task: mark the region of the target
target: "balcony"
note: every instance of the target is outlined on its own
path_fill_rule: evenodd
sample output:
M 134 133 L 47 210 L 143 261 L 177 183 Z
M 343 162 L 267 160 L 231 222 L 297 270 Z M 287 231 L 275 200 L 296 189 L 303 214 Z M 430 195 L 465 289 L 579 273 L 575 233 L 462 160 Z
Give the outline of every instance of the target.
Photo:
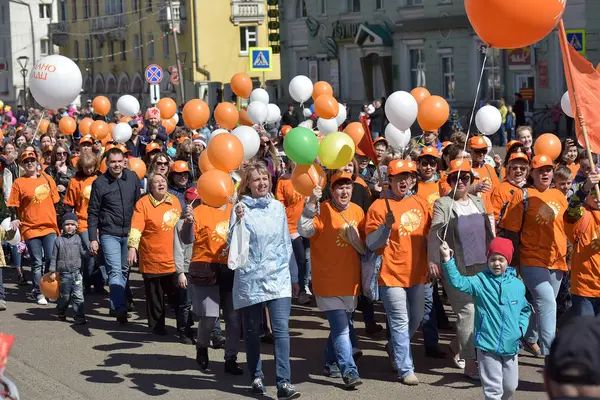
M 173 29 L 179 34 L 183 34 L 185 30 L 186 20 L 185 9 L 185 5 L 184 1 L 178 1 L 176 0 L 172 2 L 172 8 L 173 18 L 171 14 L 171 10 L 168 0 L 160 4 L 161 10 L 158 16 L 158 21 L 163 31 L 172 31 Z
M 100 17 L 96 17 L 89 20 L 90 31 L 93 36 L 102 41 L 125 40 L 126 38 L 125 16 L 122 14 L 114 14 Z
M 61 22 L 53 23 L 48 24 L 48 34 L 52 39 L 52 44 L 54 45 L 63 47 L 68 45 L 68 23 L 65 21 Z
M 266 16 L 265 7 L 265 0 L 231 0 L 231 20 L 235 26 L 241 23 L 253 23 L 262 24 Z

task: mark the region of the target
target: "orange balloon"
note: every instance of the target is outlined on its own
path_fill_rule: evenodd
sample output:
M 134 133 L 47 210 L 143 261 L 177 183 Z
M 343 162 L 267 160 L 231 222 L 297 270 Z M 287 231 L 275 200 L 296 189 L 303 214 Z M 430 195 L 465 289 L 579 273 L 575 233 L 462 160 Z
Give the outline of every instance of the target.
M 560 0 L 488 0 L 484 1 L 478 0 L 465 0 L 465 8 L 472 26 L 480 39 L 490 47 L 502 49 L 510 49 L 530 46 L 547 36 L 557 24 L 565 10 L 566 1 Z M 498 29 L 497 21 L 502 21 L 502 28 Z
M 59 121 L 59 131 L 63 133 L 64 134 L 72 135 L 75 131 L 77 127 L 77 125 L 75 121 L 72 117 L 62 117 Z
M 327 180 L 325 173 L 321 167 L 316 163 L 306 165 L 296 165 L 291 175 L 292 184 L 295 190 L 303 196 L 310 196 L 317 185 L 322 188 L 325 187 Z
M 233 182 L 229 174 L 217 169 L 212 169 L 202 174 L 198 180 L 197 185 L 197 190 L 199 198 L 206 204 L 213 207 L 220 207 L 230 202 L 234 192 L 234 187 Z
M 421 104 L 422 101 L 431 96 L 430 92 L 425 88 L 423 87 L 415 87 L 410 93 L 415 99 L 418 105 Z
M 162 126 L 164 126 L 167 134 L 170 134 L 175 130 L 177 121 L 173 117 L 169 119 L 163 119 L 161 122 Z
M 190 130 L 194 130 L 202 128 L 208 121 L 210 117 L 210 110 L 208 105 L 204 101 L 197 99 L 193 99 L 186 103 L 183 109 L 183 116 L 184 122 Z
M 104 96 L 96 96 L 93 101 L 92 106 L 95 114 L 101 115 L 102 116 L 106 116 L 110 111 L 111 105 L 109 99 Z
M 230 84 L 232 91 L 238 96 L 245 98 L 249 98 L 250 95 L 253 89 L 253 84 L 251 78 L 247 74 L 243 73 L 237 73 L 231 78 Z
M 90 127 L 90 132 L 91 136 L 95 139 L 101 140 L 103 139 L 108 135 L 109 131 L 108 124 L 105 122 L 101 120 L 97 120 L 92 123 Z
M 120 118 L 119 122 L 126 123 L 127 123 L 132 120 L 132 118 L 128 116 L 124 116 Z
M 47 133 L 47 130 L 50 123 L 51 122 L 45 119 L 42 119 L 39 124 L 39 128 L 42 133 Z
M 213 137 L 210 141 L 207 149 L 209 161 L 217 169 L 228 172 L 235 170 L 240 166 L 243 161 L 244 152 L 242 143 L 236 136 L 230 133 L 224 132 Z
M 546 133 L 539 136 L 536 140 L 534 144 L 534 153 L 537 155 L 545 155 L 555 160 L 559 157 L 561 153 L 562 147 L 561 143 L 558 137 L 550 133 Z
M 117 124 L 112 122 L 108 124 L 109 129 L 109 133 L 112 133 L 116 125 Z
M 79 132 L 84 136 L 90 134 L 90 128 L 93 122 L 94 122 L 91 118 L 87 117 L 86 117 L 79 122 Z
M 422 130 L 425 131 L 435 131 L 447 122 L 450 111 L 449 106 L 445 99 L 439 96 L 430 96 L 423 100 L 421 104 L 419 105 L 417 119 Z
M 214 113 L 214 117 L 217 123 L 224 129 L 231 130 L 236 127 L 239 119 L 239 113 L 235 106 L 231 103 L 227 102 L 222 102 L 217 105 Z
M 333 89 L 331 85 L 327 82 L 323 81 L 318 81 L 320 82 L 315 83 L 313 87 L 313 91 L 312 96 L 313 100 L 315 100 L 322 95 L 323 95 L 333 96 Z
M 292 130 L 292 127 L 289 125 L 285 125 L 281 127 L 281 133 L 282 137 L 285 137 L 290 130 Z
M 42 276 L 40 283 L 40 290 L 43 295 L 48 298 L 53 299 L 57 299 L 60 297 L 59 284 L 59 274 L 56 274 L 56 278 L 54 282 L 50 282 L 50 276 L 53 272 L 49 272 Z
M 102 145 L 104 148 L 109 142 L 113 142 L 114 140 L 112 133 L 113 132 L 109 132 L 107 136 L 105 138 L 101 139 Z
M 106 158 L 103 158 L 100 165 L 100 169 L 99 167 L 101 173 L 105 173 L 107 169 L 107 167 Z
M 173 117 L 177 111 L 177 106 L 174 100 L 170 98 L 161 98 L 157 104 L 157 108 L 158 108 L 161 114 L 161 119 L 169 119 Z
M 242 109 L 239 113 L 239 121 L 241 125 L 248 126 L 252 127 L 254 125 L 252 121 L 250 121 L 249 117 L 248 117 L 246 109 Z
M 141 159 L 133 157 L 130 157 L 128 161 L 129 161 L 129 169 L 136 173 L 136 174 L 140 180 L 143 179 L 146 174 L 146 165 Z
M 362 139 L 365 133 L 362 123 L 358 122 L 353 122 L 349 124 L 348 124 L 344 130 L 344 134 L 345 133 L 350 136 L 355 144 L 355 146 L 358 146 Z
M 318 117 L 325 119 L 331 119 L 336 117 L 339 111 L 339 106 L 337 100 L 332 96 L 323 94 L 316 99 L 314 105 L 315 112 Z
M 202 173 L 204 173 L 209 170 L 216 169 L 212 164 L 209 159 L 208 155 L 208 151 L 204 150 L 201 154 L 199 158 L 199 167 Z

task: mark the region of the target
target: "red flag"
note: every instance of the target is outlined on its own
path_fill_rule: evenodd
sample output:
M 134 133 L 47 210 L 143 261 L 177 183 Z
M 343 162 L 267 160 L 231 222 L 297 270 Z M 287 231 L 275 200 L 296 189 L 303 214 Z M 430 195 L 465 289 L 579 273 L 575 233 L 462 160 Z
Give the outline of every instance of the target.
M 564 26 L 562 19 L 559 23 L 559 28 L 558 32 L 569 95 L 576 122 L 576 132 L 579 143 L 584 147 L 584 142 L 583 131 L 581 127 L 581 123 L 585 124 L 592 152 L 600 154 L 600 72 L 595 69 L 593 65 L 583 57 L 568 43 Z
M 358 145 L 358 147 L 368 158 L 372 160 L 375 165 L 378 165 L 377 156 L 375 152 L 371 134 L 366 118 L 361 117 L 361 122 L 363 126 L 364 132 L 365 132 L 361 140 Z

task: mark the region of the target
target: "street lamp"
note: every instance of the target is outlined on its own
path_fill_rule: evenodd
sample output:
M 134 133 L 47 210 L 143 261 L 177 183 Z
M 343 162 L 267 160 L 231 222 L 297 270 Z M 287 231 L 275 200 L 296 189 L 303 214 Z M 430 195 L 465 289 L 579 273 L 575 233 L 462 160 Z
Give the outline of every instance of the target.
M 27 67 L 26 69 L 29 59 L 29 57 L 25 56 L 21 56 L 17 58 L 17 60 L 21 68 L 20 72 L 23 78 L 23 106 L 26 110 L 27 105 L 26 102 L 26 77 L 28 72 Z

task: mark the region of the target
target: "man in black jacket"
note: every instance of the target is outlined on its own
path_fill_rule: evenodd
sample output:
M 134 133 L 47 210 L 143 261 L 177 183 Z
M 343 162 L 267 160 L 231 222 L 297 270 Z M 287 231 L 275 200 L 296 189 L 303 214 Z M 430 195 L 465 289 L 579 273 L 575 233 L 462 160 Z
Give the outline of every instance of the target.
M 92 185 L 88 211 L 88 225 L 91 253 L 97 256 L 99 247 L 98 239 L 101 243 L 106 263 L 106 270 L 109 279 L 111 308 L 120 323 L 127 323 L 127 303 L 125 294 L 129 271 L 127 259 L 128 251 L 127 244 L 134 208 L 141 195 L 141 182 L 134 172 L 124 168 L 125 163 L 124 155 L 119 148 L 114 148 L 108 151 L 107 160 L 107 172 L 97 178 Z
M 295 108 L 293 104 L 289 104 L 288 106 L 288 110 L 287 111 L 283 113 L 281 121 L 281 126 L 285 125 L 289 125 L 293 128 L 297 127 L 299 123 L 299 119 L 297 113 L 295 112 Z

